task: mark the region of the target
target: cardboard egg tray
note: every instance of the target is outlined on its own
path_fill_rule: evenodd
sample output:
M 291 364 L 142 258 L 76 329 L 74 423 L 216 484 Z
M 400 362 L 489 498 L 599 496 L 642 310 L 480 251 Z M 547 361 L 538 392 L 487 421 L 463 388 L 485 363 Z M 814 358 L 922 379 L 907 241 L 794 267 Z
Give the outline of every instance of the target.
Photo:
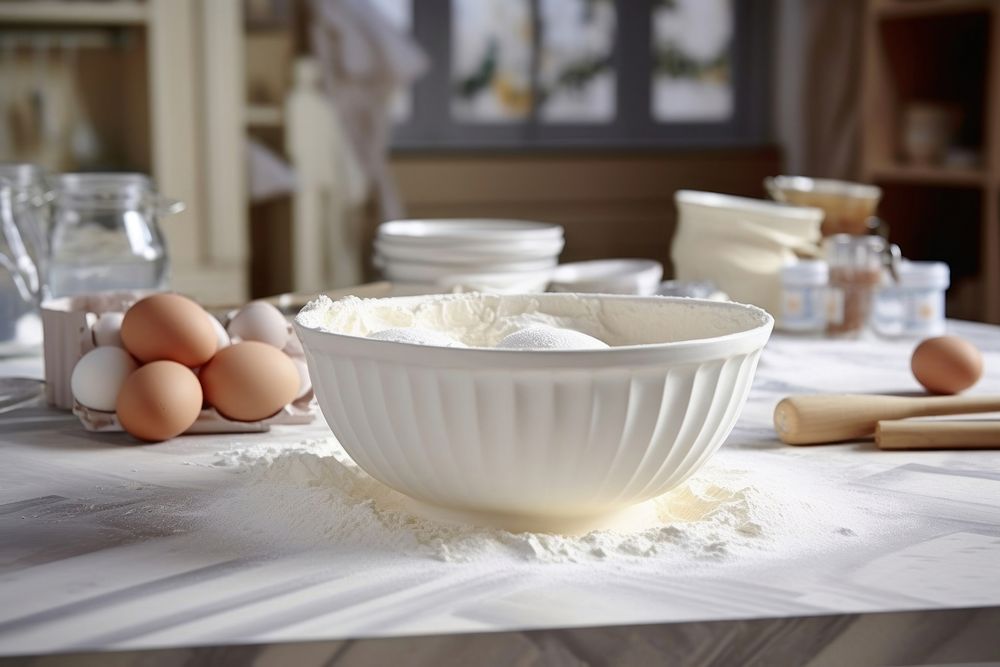
M 119 432 L 123 430 L 114 413 L 88 409 L 73 399 L 70 383 L 73 368 L 82 356 L 96 347 L 93 339 L 92 328 L 100 314 L 107 312 L 123 312 L 149 292 L 128 291 L 69 297 L 45 301 L 42 306 L 46 395 L 49 404 L 54 407 L 73 411 L 86 430 L 96 432 Z M 312 422 L 316 413 L 311 390 L 272 416 L 258 422 L 240 422 L 227 419 L 211 408 L 204 409 L 187 434 L 265 432 L 273 425 L 304 424 Z M 302 356 L 301 347 L 294 335 L 284 350 L 291 356 Z

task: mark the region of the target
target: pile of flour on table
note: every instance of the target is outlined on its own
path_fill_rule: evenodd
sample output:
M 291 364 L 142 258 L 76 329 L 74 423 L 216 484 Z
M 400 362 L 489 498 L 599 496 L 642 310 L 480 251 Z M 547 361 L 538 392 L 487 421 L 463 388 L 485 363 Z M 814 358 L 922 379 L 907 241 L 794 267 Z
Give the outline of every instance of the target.
M 408 511 L 404 498 L 358 469 L 333 437 L 287 445 L 238 445 L 217 455 L 214 465 L 238 475 L 235 485 L 209 508 L 214 526 L 235 538 L 293 547 L 335 545 L 339 548 L 410 553 L 452 562 L 502 558 L 515 561 L 568 562 L 631 560 L 689 562 L 701 559 L 713 561 L 790 553 L 808 549 L 850 548 L 856 535 L 872 527 L 862 514 L 822 496 L 820 480 L 800 474 L 783 476 L 773 467 L 757 465 L 761 452 L 720 452 L 703 470 L 679 488 L 651 502 L 656 509 L 647 525 L 633 526 L 627 531 L 605 529 L 574 537 L 542 533 L 517 533 L 429 520 Z

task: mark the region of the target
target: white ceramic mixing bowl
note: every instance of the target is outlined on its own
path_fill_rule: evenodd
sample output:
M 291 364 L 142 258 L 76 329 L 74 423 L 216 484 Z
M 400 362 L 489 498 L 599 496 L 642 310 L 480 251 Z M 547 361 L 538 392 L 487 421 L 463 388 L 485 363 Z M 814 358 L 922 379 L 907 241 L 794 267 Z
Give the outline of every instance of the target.
M 750 388 L 759 356 L 772 330 L 773 318 L 759 307 L 682 298 L 560 294 L 506 296 L 473 293 L 431 297 L 407 297 L 355 301 L 354 325 L 387 306 L 413 310 L 428 299 L 487 303 L 505 315 L 564 312 L 566 305 L 585 303 L 597 316 L 589 333 L 601 333 L 612 348 L 596 350 L 523 350 L 416 346 L 324 330 L 307 307 L 296 319 L 295 329 L 302 341 L 319 404 L 334 434 L 356 463 L 377 480 L 419 501 L 461 512 L 475 522 L 523 526 L 525 520 L 578 522 L 611 514 L 672 489 L 694 472 L 718 449 L 733 428 Z

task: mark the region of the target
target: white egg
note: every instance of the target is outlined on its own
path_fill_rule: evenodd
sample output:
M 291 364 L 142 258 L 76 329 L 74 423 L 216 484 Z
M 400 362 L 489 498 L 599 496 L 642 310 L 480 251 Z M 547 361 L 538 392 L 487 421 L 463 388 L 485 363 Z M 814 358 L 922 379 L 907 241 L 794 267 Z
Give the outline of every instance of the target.
M 299 390 L 296 396 L 296 400 L 300 399 L 312 390 L 312 385 L 308 370 L 308 366 L 304 359 L 295 357 L 290 357 L 299 374 L 300 384 Z
M 367 337 L 371 339 L 403 343 L 444 347 L 466 347 L 464 344 L 445 334 L 440 332 L 410 327 L 403 328 L 391 328 L 369 334 Z
M 294 331 L 288 336 L 288 341 L 283 350 L 285 353 L 291 357 L 296 357 L 303 358 L 306 356 L 300 340 Z
M 110 346 L 124 348 L 121 337 L 121 327 L 124 316 L 124 313 L 118 312 L 106 312 L 99 315 L 91 329 L 95 345 L 99 347 L 106 346 Z
M 217 340 L 217 351 L 229 346 L 231 343 L 230 337 L 225 328 L 222 324 L 214 315 L 208 314 L 209 319 L 215 332 Z
M 114 412 L 119 391 L 126 378 L 139 367 L 137 363 L 123 348 L 110 346 L 94 348 L 79 360 L 73 370 L 71 377 L 71 390 L 74 397 L 80 404 L 91 409 L 109 412 Z
M 537 325 L 523 329 L 510 334 L 504 338 L 497 344 L 496 348 L 511 349 L 539 350 L 554 349 L 574 350 L 583 349 L 604 349 L 609 347 L 605 342 L 576 330 Z
M 266 302 L 260 301 L 254 301 L 247 304 L 238 311 L 229 322 L 228 329 L 230 336 L 246 341 L 255 341 L 265 343 L 281 349 L 287 344 L 289 336 L 287 321 L 280 311 L 274 306 Z

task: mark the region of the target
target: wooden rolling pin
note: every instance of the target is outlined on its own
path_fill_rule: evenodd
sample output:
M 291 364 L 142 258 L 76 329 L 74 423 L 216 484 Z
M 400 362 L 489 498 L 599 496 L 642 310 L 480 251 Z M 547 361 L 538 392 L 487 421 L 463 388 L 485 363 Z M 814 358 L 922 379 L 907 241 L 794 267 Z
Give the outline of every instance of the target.
M 1000 449 L 1000 421 L 937 421 L 891 420 L 878 422 L 875 433 L 875 442 L 880 449 L 887 450 L 918 449 Z
M 1000 411 L 1000 396 L 903 397 L 880 395 L 820 394 L 787 397 L 777 404 L 774 414 L 774 427 L 780 439 L 787 444 L 798 445 L 821 444 L 869 438 L 874 434 L 878 422 L 912 417 Z

